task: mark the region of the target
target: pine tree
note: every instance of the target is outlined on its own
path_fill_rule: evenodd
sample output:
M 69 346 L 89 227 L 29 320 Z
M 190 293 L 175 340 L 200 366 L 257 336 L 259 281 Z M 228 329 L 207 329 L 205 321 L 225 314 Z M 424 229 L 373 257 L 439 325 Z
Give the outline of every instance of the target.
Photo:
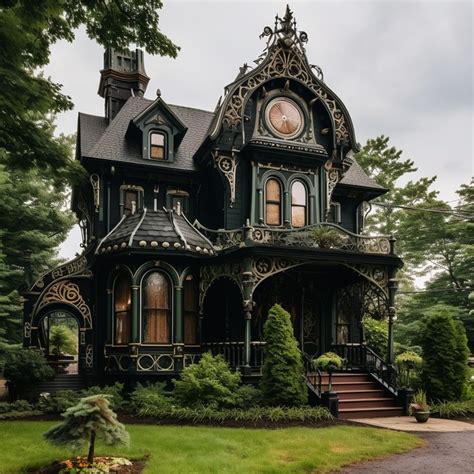
M 304 370 L 302 358 L 297 341 L 294 336 L 290 315 L 280 305 L 276 304 L 270 309 L 268 317 L 264 325 L 265 357 L 261 386 L 264 402 L 270 405 L 299 406 L 307 403 L 307 391 L 304 379 Z
M 65 446 L 69 446 L 72 448 L 82 447 L 89 442 L 88 459 L 89 464 L 92 464 L 94 459 L 95 443 L 97 439 L 101 439 L 108 445 L 113 446 L 119 444 L 128 445 L 129 441 L 129 436 L 123 424 L 119 423 L 117 419 L 117 415 L 110 409 L 107 395 L 94 395 L 81 399 L 78 404 L 70 408 L 63 414 L 64 420 L 61 424 L 52 428 L 44 434 L 45 438 L 54 445 Z

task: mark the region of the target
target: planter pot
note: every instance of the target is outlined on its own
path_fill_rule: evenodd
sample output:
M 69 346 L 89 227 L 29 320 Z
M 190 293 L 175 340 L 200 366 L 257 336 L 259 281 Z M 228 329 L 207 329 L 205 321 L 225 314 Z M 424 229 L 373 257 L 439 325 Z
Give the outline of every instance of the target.
M 430 412 L 428 411 L 416 411 L 415 413 L 414 411 L 414 416 L 417 422 L 422 423 L 424 423 L 428 421 L 430 414 Z

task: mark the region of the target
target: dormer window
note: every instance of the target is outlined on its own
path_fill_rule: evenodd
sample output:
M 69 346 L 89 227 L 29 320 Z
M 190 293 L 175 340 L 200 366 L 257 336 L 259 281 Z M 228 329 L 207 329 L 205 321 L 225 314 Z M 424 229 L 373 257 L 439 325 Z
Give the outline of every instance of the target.
M 142 209 L 143 205 L 143 198 L 144 192 L 142 186 L 126 185 L 122 185 L 120 188 L 120 199 L 121 215 L 130 215 Z
M 166 135 L 162 132 L 152 131 L 150 134 L 150 144 L 149 148 L 150 152 L 150 159 L 155 160 L 167 160 L 166 151 Z

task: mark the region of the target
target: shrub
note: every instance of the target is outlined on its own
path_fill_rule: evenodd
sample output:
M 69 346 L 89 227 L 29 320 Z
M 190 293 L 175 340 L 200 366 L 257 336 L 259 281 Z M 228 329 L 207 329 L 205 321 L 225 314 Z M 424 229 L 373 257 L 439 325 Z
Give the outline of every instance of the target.
M 321 226 L 322 227 L 317 227 L 311 230 L 311 236 L 315 241 L 319 247 L 324 248 L 337 248 L 344 244 L 345 239 L 343 235 L 339 231 L 335 229 Z
M 139 416 L 178 421 L 182 421 L 194 423 L 210 422 L 217 423 L 223 423 L 228 421 L 237 422 L 250 422 L 254 423 L 263 422 L 321 422 L 332 421 L 334 418 L 326 408 L 322 407 L 254 407 L 246 409 L 241 409 L 237 408 L 216 410 L 210 407 L 187 408 L 181 407 L 159 408 L 150 406 L 142 408 L 139 412 Z
M 80 392 L 69 390 L 60 390 L 53 395 L 48 393 L 44 393 L 40 394 L 39 400 L 36 407 L 44 413 L 53 414 L 59 414 L 65 412 L 69 408 L 77 404 L 80 398 Z
M 11 403 L 5 402 L 0 402 L 0 414 L 3 414 L 13 412 L 25 412 L 32 411 L 33 407 L 28 401 L 24 400 L 18 400 L 16 401 Z
M 107 395 L 109 404 L 113 410 L 119 410 L 123 408 L 126 402 L 125 401 L 122 394 L 124 386 L 122 383 L 115 382 L 113 385 L 103 386 L 92 386 L 85 389 L 80 392 L 80 398 L 93 396 L 94 395 Z
M 238 402 L 237 392 L 241 378 L 239 372 L 232 372 L 223 357 L 218 354 L 215 358 L 209 353 L 204 353 L 198 363 L 190 365 L 184 369 L 181 375 L 181 379 L 174 381 L 174 395 L 177 402 L 184 406 L 194 407 L 203 406 L 207 406 L 215 408 L 223 408 L 236 406 Z
M 163 408 L 169 408 L 172 403 L 170 396 L 165 394 L 165 383 L 157 382 L 158 383 L 143 385 L 138 383 L 130 397 L 130 407 L 133 412 L 137 413 L 141 410 L 147 407 L 154 407 L 158 409 Z
M 449 401 L 459 400 L 467 394 L 468 369 L 467 362 L 468 355 L 467 340 L 464 327 L 455 321 L 452 316 L 440 306 L 433 309 L 430 317 L 426 318 L 422 344 L 424 360 L 422 375 L 423 384 L 430 400 Z
M 249 384 L 244 385 L 240 386 L 237 392 L 238 400 L 238 406 L 245 409 L 262 405 L 263 399 L 263 395 L 261 390 Z
M 377 320 L 367 316 L 363 317 L 363 323 L 365 335 L 365 340 L 367 345 L 378 355 L 383 358 L 385 358 L 387 353 L 388 341 L 388 327 L 386 322 L 382 320 Z
M 51 351 L 55 356 L 59 356 L 63 354 L 75 354 L 77 350 L 77 338 L 73 330 L 63 325 L 55 325 L 51 327 L 49 337 L 49 346 Z
M 60 424 L 47 431 L 44 436 L 48 441 L 55 445 L 62 446 L 68 446 L 73 449 L 89 443 L 88 464 L 94 463 L 94 454 L 96 438 L 100 438 L 108 445 L 114 445 L 121 444 L 128 445 L 129 437 L 123 425 L 117 421 L 117 415 L 110 409 L 109 404 L 108 397 L 104 395 L 93 395 L 93 396 L 82 398 L 78 404 L 68 409 L 64 415 L 64 421 Z
M 431 412 L 436 415 L 442 418 L 453 418 L 464 417 L 470 415 L 474 415 L 474 399 L 470 399 L 472 400 L 449 402 L 443 402 L 435 404 L 431 407 Z
M 289 313 L 279 305 L 275 305 L 270 309 L 268 317 L 264 325 L 265 357 L 263 369 L 263 374 L 260 385 L 265 403 L 269 405 L 298 406 L 307 404 L 307 391 L 304 379 L 304 369 L 300 350 L 293 334 L 293 329 Z
M 54 371 L 48 364 L 42 352 L 37 350 L 29 349 L 13 350 L 7 354 L 5 362 L 4 375 L 7 380 L 13 383 L 17 391 L 21 392 L 28 388 L 32 388 L 39 383 L 54 378 Z
M 395 362 L 399 370 L 400 378 L 400 382 L 401 386 L 407 388 L 411 386 L 411 378 L 410 376 L 412 371 L 420 368 L 422 364 L 422 358 L 416 353 L 412 351 L 408 351 L 398 355 L 395 359 Z

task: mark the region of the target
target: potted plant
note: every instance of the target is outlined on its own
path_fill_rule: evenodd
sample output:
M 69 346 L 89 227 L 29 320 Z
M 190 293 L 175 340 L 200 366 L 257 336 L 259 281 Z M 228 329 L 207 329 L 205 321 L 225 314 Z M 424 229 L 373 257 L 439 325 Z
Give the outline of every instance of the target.
M 429 406 L 428 406 L 426 398 L 426 394 L 423 390 L 419 390 L 413 398 L 413 403 L 410 404 L 410 411 L 411 413 L 419 423 L 424 423 L 428 421 L 430 414 Z
M 328 392 L 332 392 L 332 377 L 333 371 L 342 368 L 344 360 L 340 356 L 335 353 L 331 352 L 327 352 L 319 357 L 313 361 L 316 368 L 328 372 Z
M 399 370 L 400 378 L 400 383 L 401 387 L 405 388 L 409 388 L 411 383 L 410 378 L 411 371 L 415 370 L 421 367 L 422 362 L 422 358 L 416 353 L 412 351 L 407 351 L 398 355 L 395 360 L 397 366 Z

